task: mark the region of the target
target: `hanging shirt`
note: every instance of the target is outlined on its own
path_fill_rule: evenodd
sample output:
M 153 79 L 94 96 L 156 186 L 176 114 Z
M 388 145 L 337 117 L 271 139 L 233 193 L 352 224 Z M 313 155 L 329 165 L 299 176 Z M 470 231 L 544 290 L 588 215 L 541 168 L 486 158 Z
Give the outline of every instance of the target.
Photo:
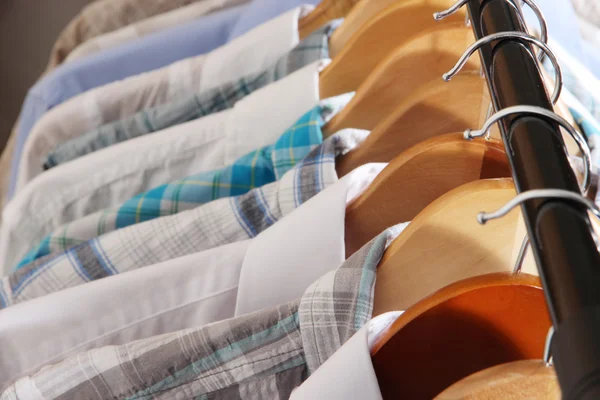
M 3 222 L 0 227 L 0 266 L 7 272 L 16 265 L 23 256 L 46 236 L 65 224 L 101 210 L 118 205 L 142 192 L 186 176 L 223 167 L 232 163 L 238 158 L 259 147 L 271 144 L 302 115 L 319 103 L 319 72 L 327 62 L 316 62 L 284 78 L 253 93 L 240 101 L 231 109 L 159 132 L 122 143 L 54 168 L 39 176 L 24 188 L 3 210 Z M 9 252 L 16 258 L 10 261 L 7 255 Z
M 136 40 L 152 33 L 168 29 L 184 23 L 190 22 L 210 13 L 225 8 L 246 3 L 249 0 L 204 0 L 200 1 L 194 0 L 190 4 L 141 20 L 138 22 L 125 25 L 119 29 L 114 30 L 92 38 L 78 45 L 74 50 L 70 52 L 66 58 L 66 62 L 73 61 L 112 47 Z M 178 4 L 175 2 L 170 2 L 170 4 Z M 145 3 L 155 3 L 153 1 Z
M 46 113 L 34 127 L 24 145 L 18 172 L 17 191 L 42 171 L 42 160 L 54 147 L 62 142 L 81 135 L 91 129 L 133 114 L 147 107 L 165 103 L 177 98 L 198 92 L 202 93 L 249 74 L 257 73 L 266 69 L 291 50 L 299 43 L 298 19 L 311 9 L 299 7 L 264 24 L 251 31 L 246 35 L 224 45 L 206 54 L 185 59 L 165 67 L 90 90 L 63 103 Z
M 129 139 L 151 133 L 233 107 L 235 103 L 255 91 L 288 75 L 298 69 L 316 61 L 329 58 L 328 40 L 330 36 L 342 20 L 338 20 L 327 24 L 303 40 L 289 52 L 283 56 L 273 65 L 262 72 L 248 75 L 215 88 L 186 96 L 180 96 L 172 101 L 143 110 L 129 117 L 105 125 L 60 144 L 48 155 L 44 164 L 44 169 L 48 169 L 62 163 L 68 162 L 84 155 Z M 260 46 L 268 47 L 268 39 L 255 43 Z
M 237 159 L 234 163 L 223 168 L 194 175 L 152 189 L 136 196 L 117 207 L 91 214 L 58 229 L 55 234 L 45 238 L 38 247 L 31 251 L 19 265 L 23 266 L 36 259 L 51 253 L 67 249 L 77 244 L 115 230 L 164 216 L 178 213 L 221 198 L 241 195 L 253 189 L 278 180 L 298 162 L 308 155 L 323 140 L 322 125 L 347 104 L 351 96 L 343 95 L 338 97 L 321 101 L 320 105 L 309 111 L 284 132 L 274 144 L 262 147 Z
M 337 180 L 334 157 L 349 151 L 360 143 L 368 136 L 368 131 L 344 130 L 330 137 L 284 175 L 281 180 L 250 191 L 243 195 L 217 200 L 177 214 L 156 219 L 118 230 L 81 244 L 63 253 L 39 259 L 0 280 L 0 309 L 5 307 L 94 280 L 158 263 L 229 243 L 254 237 Z
M 398 234 L 398 229 L 390 229 L 368 243 L 334 271 L 328 272 L 306 289 L 300 299 L 243 316 L 194 329 L 185 330 L 137 341 L 120 346 L 111 346 L 90 350 L 20 380 L 6 390 L 3 395 L 6 400 L 29 398 L 43 399 L 151 397 L 158 395 L 170 398 L 244 399 L 248 398 L 281 399 L 289 398 L 293 390 L 332 356 L 358 331 L 369 322 L 372 314 L 376 269 L 388 243 Z M 388 314 L 384 324 L 379 323 L 380 330 L 391 323 L 398 313 Z M 361 381 L 373 383 L 372 374 L 362 377 Z M 272 280 L 271 291 L 280 291 L 276 281 Z M 352 362 L 364 362 L 366 358 L 360 357 Z M 365 339 L 364 332 L 358 339 Z M 364 351 L 366 342 L 360 346 Z M 358 393 L 366 393 L 364 388 Z
M 305 288 L 317 278 L 332 270 L 346 259 L 344 246 L 346 206 L 365 191 L 386 164 L 376 163 L 361 166 L 316 195 L 253 239 L 233 243 L 91 282 L 8 307 L 0 313 L 0 382 L 10 383 L 19 377 L 37 372 L 41 366 L 61 361 L 65 358 L 87 350 L 108 345 L 121 345 L 132 341 L 199 326 L 271 307 L 301 296 Z M 278 282 L 276 293 L 271 288 L 273 280 Z M 304 192 L 314 190 L 304 186 L 298 189 Z M 83 325 L 73 321 L 86 321 Z

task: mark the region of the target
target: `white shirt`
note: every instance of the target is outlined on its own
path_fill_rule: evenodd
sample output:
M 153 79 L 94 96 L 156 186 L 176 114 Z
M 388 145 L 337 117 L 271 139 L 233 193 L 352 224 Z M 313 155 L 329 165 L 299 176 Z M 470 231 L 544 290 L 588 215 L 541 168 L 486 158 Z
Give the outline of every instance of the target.
M 344 231 L 345 207 L 365 190 L 386 164 L 374 163 L 359 167 L 311 199 L 255 238 L 183 257 L 122 274 L 109 277 L 8 307 L 0 312 L 0 382 L 9 384 L 20 376 L 30 375 L 46 364 L 58 362 L 73 354 L 101 346 L 125 344 L 131 341 L 198 326 L 285 303 L 301 297 L 312 282 L 339 265 L 345 260 Z
M 313 8 L 304 6 L 290 11 L 259 26 L 242 36 L 206 54 L 185 59 L 163 68 L 138 75 L 90 90 L 63 103 L 46 113 L 35 125 L 25 143 L 18 171 L 17 192 L 36 176 L 42 173 L 42 159 L 57 145 L 85 133 L 106 123 L 115 121 L 134 114 L 146 108 L 165 103 L 182 96 L 203 92 L 250 74 L 258 73 L 269 67 L 299 43 L 298 20 Z
M 356 333 L 337 351 L 310 376 L 305 382 L 292 392 L 290 400 L 340 400 L 357 399 L 380 400 L 382 397 L 371 359 L 370 352 L 377 336 L 384 332 L 403 312 L 389 312 L 376 317 L 364 326 Z
M 238 158 L 259 147 L 273 143 L 281 134 L 306 112 L 319 103 L 319 73 L 329 61 L 319 61 L 305 67 L 253 93 L 240 101 L 231 109 L 151 134 L 126 141 L 53 168 L 33 180 L 10 201 L 4 209 L 0 229 L 0 265 L 5 275 L 34 246 L 45 236 L 65 224 L 101 210 L 118 205 L 140 193 L 183 177 L 229 165 Z
M 246 3 L 249 0 L 204 0 L 160 14 L 151 17 L 108 33 L 103 34 L 90 39 L 82 43 L 73 50 L 67 57 L 65 62 L 69 62 L 103 50 L 111 48 L 137 39 L 158 31 L 164 30 L 198 19 L 204 15 L 224 8 Z

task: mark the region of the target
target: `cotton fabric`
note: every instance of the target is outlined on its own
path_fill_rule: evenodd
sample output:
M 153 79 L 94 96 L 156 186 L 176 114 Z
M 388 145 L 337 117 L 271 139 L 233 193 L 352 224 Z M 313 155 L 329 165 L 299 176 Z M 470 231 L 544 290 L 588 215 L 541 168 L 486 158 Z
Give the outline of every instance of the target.
M 90 90 L 63 103 L 43 116 L 31 132 L 24 146 L 18 173 L 17 190 L 21 188 L 33 178 L 42 172 L 43 159 L 57 145 L 65 141 L 79 136 L 106 123 L 130 116 L 145 108 L 166 103 L 175 99 L 195 93 L 203 93 L 244 76 L 265 70 L 298 44 L 298 19 L 309 9 L 299 7 L 254 29 L 238 39 L 207 53 L 189 57 L 164 67 Z
M 392 234 L 397 232 L 392 230 L 384 233 L 367 244 L 334 271 L 329 272 L 312 284 L 299 300 L 244 316 L 195 329 L 186 330 L 134 342 L 121 346 L 111 346 L 89 351 L 45 369 L 29 378 L 23 378 L 7 389 L 2 396 L 2 400 L 25 398 L 35 393 L 38 399 L 67 399 L 79 396 L 86 398 L 103 398 L 159 395 L 164 398 L 192 397 L 240 399 L 254 398 L 259 392 L 262 398 L 288 398 L 294 389 L 313 373 L 371 319 L 376 269 Z
M 347 152 L 363 141 L 369 132 L 356 130 L 344 130 L 326 140 L 278 181 L 250 191 L 243 195 L 217 200 L 196 208 L 115 231 L 79 245 L 59 255 L 42 258 L 24 267 L 0 281 L 0 309 L 5 307 L 94 280 L 140 268 L 218 246 L 254 237 L 337 180 L 335 169 L 335 156 Z
M 240 101 L 231 109 L 116 145 L 54 168 L 37 177 L 6 206 L 3 212 L 3 222 L 0 226 L 0 265 L 6 273 L 17 264 L 24 255 L 43 238 L 63 225 L 98 211 L 118 205 L 142 192 L 190 175 L 223 167 L 232 163 L 238 158 L 259 147 L 273 143 L 288 128 L 307 111 L 319 104 L 319 73 L 328 62 L 324 61 L 314 63 L 284 78 L 253 93 Z
M 325 100 L 304 115 L 282 134 L 274 144 L 262 147 L 243 156 L 230 165 L 222 168 L 197 174 L 157 187 L 134 197 L 118 207 L 101 211 L 87 216 L 58 229 L 55 234 L 47 237 L 18 264 L 22 266 L 48 254 L 69 249 L 75 245 L 115 230 L 164 216 L 175 214 L 221 198 L 241 195 L 253 189 L 278 180 L 323 141 L 322 125 L 334 115 L 346 104 L 351 96 L 341 96 L 337 98 Z
M 136 137 L 164 129 L 233 107 L 235 103 L 255 91 L 290 74 L 300 68 L 322 59 L 329 59 L 328 41 L 330 36 L 341 21 L 335 21 L 326 25 L 303 40 L 288 53 L 281 57 L 276 63 L 260 73 L 251 74 L 206 91 L 176 98 L 171 101 L 141 111 L 129 117 L 105 125 L 60 144 L 48 155 L 44 164 L 44 170 L 90 153 Z
M 121 345 L 132 341 L 199 326 L 268 308 L 298 298 L 315 279 L 332 270 L 346 259 L 344 240 L 346 206 L 365 191 L 387 164 L 377 163 L 359 167 L 316 195 L 254 238 L 187 255 L 126 273 L 107 277 L 12 306 L 0 312 L 0 352 L 5 356 L 0 359 L 0 382 L 12 382 L 20 377 L 35 373 L 44 365 L 57 363 L 78 353 L 107 345 Z M 74 323 L 84 320 L 85 324 Z

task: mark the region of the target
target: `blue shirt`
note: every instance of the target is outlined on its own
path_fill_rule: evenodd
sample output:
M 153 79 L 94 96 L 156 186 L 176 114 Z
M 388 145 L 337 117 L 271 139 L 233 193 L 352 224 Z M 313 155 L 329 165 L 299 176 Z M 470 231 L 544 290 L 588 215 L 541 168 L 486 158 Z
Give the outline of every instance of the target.
M 11 175 L 9 198 L 13 195 L 21 153 L 30 130 L 45 112 L 67 100 L 90 89 L 145 72 L 163 67 L 179 60 L 208 52 L 226 43 L 234 26 L 249 5 L 243 5 L 214 13 L 195 21 L 163 31 L 148 36 L 61 66 L 45 77 L 29 90 L 21 111 Z
M 245 11 L 243 15 L 236 24 L 231 33 L 230 40 L 239 37 L 263 22 L 269 20 L 290 10 L 305 4 L 312 5 L 316 5 L 322 1 L 320 0 L 253 0 Z

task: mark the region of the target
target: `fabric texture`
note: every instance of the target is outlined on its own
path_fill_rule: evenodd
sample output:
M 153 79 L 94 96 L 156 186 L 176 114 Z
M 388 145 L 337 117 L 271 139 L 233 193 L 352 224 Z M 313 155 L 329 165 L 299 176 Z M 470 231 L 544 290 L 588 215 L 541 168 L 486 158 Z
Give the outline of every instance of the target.
M 0 264 L 5 276 L 35 246 L 47 235 L 52 233 L 62 226 L 101 210 L 118 206 L 133 197 L 151 189 L 191 175 L 224 167 L 231 164 L 240 157 L 262 146 L 273 144 L 283 132 L 308 111 L 319 104 L 319 73 L 330 60 L 322 60 L 307 66 L 255 92 L 236 103 L 233 108 L 170 128 L 157 133 L 136 138 L 58 166 L 36 177 L 7 204 L 2 214 L 3 222 L 0 226 Z
M 283 176 L 281 180 L 250 191 L 243 195 L 217 200 L 186 211 L 120 229 L 81 244 L 55 256 L 50 255 L 37 260 L 0 280 L 0 308 L 5 307 L 93 280 L 143 267 L 229 243 L 254 237 L 284 216 L 336 181 L 335 156 L 347 152 L 359 144 L 369 133 L 364 131 L 347 130 L 331 136 Z
M 579 16 L 585 19 L 600 28 L 600 5 L 597 1 L 583 0 L 571 0 L 576 11 Z
M 176 8 L 162 12 L 123 26 L 119 28 L 96 36 L 81 43 L 68 54 L 65 61 L 67 62 L 76 60 L 97 52 L 114 47 L 135 40 L 153 33 L 201 18 L 203 16 L 224 8 L 246 3 L 248 0 L 189 0 L 185 2 L 170 2 L 167 7 L 175 5 Z M 142 7 L 147 3 L 154 3 L 152 2 L 147 2 L 137 5 Z
M 263 71 L 299 44 L 298 19 L 308 8 L 299 7 L 273 19 L 252 30 L 246 35 L 206 53 L 185 58 L 167 66 L 92 89 L 72 98 L 49 111 L 40 119 L 30 133 L 24 145 L 18 172 L 17 189 L 21 188 L 33 178 L 42 172 L 42 161 L 55 146 L 63 142 L 81 135 L 104 124 L 128 117 L 146 108 L 166 103 L 178 98 L 196 93 L 202 93 L 245 76 Z
M 363 247 L 338 268 L 313 283 L 299 300 L 244 316 L 195 329 L 181 331 L 135 342 L 122 346 L 106 347 L 89 351 L 42 370 L 31 377 L 21 379 L 3 393 L 1 400 L 25 399 L 36 392 L 36 398 L 45 400 L 79 398 L 98 399 L 132 397 L 151 397 L 159 395 L 163 398 L 250 399 L 260 394 L 260 398 L 288 398 L 294 388 L 298 386 L 371 319 L 376 269 L 389 240 L 390 233 L 386 231 Z
M 221 198 L 241 195 L 253 189 L 278 180 L 299 161 L 303 159 L 314 147 L 322 143 L 323 137 L 321 126 L 334 115 L 346 104 L 351 96 L 342 96 L 322 101 L 320 105 L 309 111 L 284 133 L 280 137 L 274 144 L 262 147 L 236 160 L 233 164 L 217 170 L 204 172 L 158 187 L 134 197 L 118 207 L 97 212 L 58 229 L 55 234 L 47 237 L 18 264 L 23 266 L 50 253 L 67 250 L 77 244 L 103 234 L 122 228 L 164 216 L 175 214 Z
M 233 107 L 235 103 L 255 91 L 290 74 L 298 69 L 318 60 L 329 58 L 328 40 L 331 34 L 342 21 L 338 20 L 331 22 L 307 37 L 287 54 L 283 56 L 272 66 L 260 73 L 252 74 L 205 92 L 182 97 L 158 106 L 143 110 L 130 117 L 104 125 L 97 129 L 58 145 L 48 156 L 44 164 L 44 169 L 48 169 L 62 163 L 67 162 L 84 155 L 129 139 L 146 134 L 151 133 Z
M 62 63 L 77 46 L 99 35 L 110 32 L 148 18 L 201 0 L 98 0 L 86 6 L 62 31 L 52 49 L 47 69 L 48 71 Z
M 110 345 L 122 345 L 133 341 L 200 326 L 283 304 L 301 297 L 308 286 L 324 274 L 335 269 L 346 259 L 344 240 L 346 207 L 365 191 L 387 164 L 375 163 L 364 165 L 352 171 L 253 238 L 210 249 L 73 287 L 3 309 L 0 313 L 0 380 L 0 391 L 19 378 L 35 373 L 44 365 L 55 364 L 84 351 Z M 71 323 L 85 320 L 85 324 Z
M 25 141 L 36 122 L 49 110 L 69 99 L 88 90 L 122 79 L 166 66 L 174 62 L 188 57 L 206 53 L 226 43 L 229 39 L 229 33 L 245 10 L 245 6 L 237 6 L 207 16 L 200 21 L 196 21 L 150 35 L 146 37 L 73 62 L 61 65 L 34 85 L 28 92 L 20 113 L 9 193 L 10 198 L 15 188 L 18 168 Z M 197 39 L 189 40 L 190 36 Z M 116 64 L 120 68 L 113 68 Z

